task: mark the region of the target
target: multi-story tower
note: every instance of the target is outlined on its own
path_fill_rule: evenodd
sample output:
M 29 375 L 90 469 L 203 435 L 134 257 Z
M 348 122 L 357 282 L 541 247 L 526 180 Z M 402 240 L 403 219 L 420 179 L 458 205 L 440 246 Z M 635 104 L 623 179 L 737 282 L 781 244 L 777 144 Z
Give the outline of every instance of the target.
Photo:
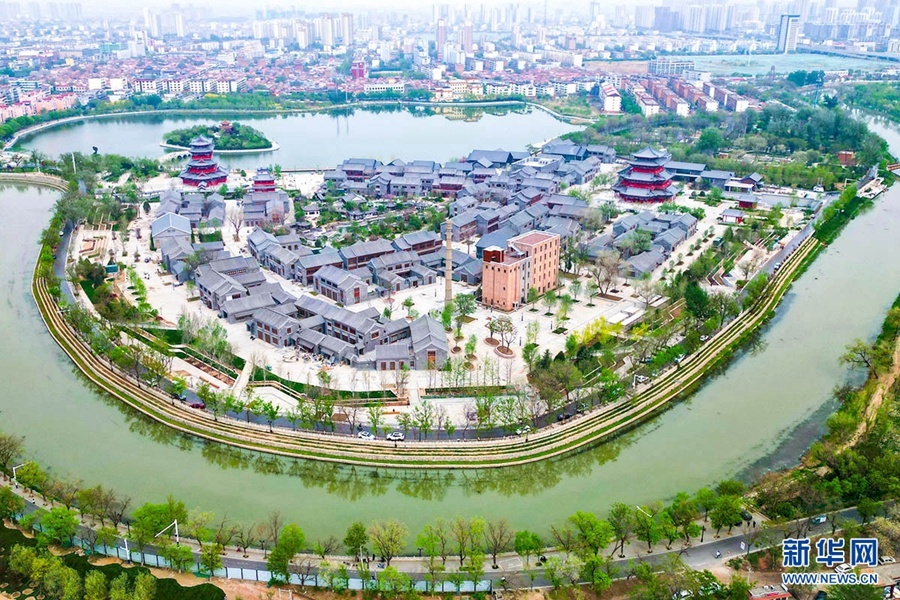
M 213 159 L 214 145 L 211 140 L 203 136 L 199 136 L 191 142 L 190 149 L 191 157 L 185 169 L 181 172 L 180 176 L 184 185 L 192 187 L 204 188 L 224 184 L 227 178 L 227 172 L 220 168 L 217 162 Z
M 613 189 L 620 199 L 631 202 L 664 202 L 674 199 L 678 189 L 672 184 L 672 175 L 665 169 L 665 165 L 670 161 L 671 155 L 665 152 L 648 147 L 633 154 L 629 162 L 630 166 L 619 173 L 619 180 Z

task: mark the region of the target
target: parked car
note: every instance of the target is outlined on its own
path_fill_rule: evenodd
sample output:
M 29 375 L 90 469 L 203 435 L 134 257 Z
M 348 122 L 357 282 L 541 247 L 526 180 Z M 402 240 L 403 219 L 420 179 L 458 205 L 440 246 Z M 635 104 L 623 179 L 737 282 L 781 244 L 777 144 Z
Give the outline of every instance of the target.
M 709 340 L 710 338 L 710 336 L 706 335 L 701 335 L 699 339 L 700 339 L 701 342 L 705 342 Z
M 834 568 L 834 571 L 839 574 L 844 574 L 849 573 L 852 569 L 851 565 L 847 563 L 843 563 Z
M 405 435 L 403 432 L 395 430 L 388 434 L 385 438 L 389 441 L 405 441 Z
M 204 409 L 206 408 L 205 403 L 201 402 L 194 402 L 196 403 L 191 403 L 190 406 L 191 408 L 200 409 Z
M 530 426 L 526 424 L 520 427 L 516 430 L 516 434 L 519 435 L 524 435 L 530 433 L 532 430 L 531 426 Z
M 639 383 L 646 383 L 650 381 L 650 378 L 646 376 L 642 375 L 637 375 L 635 379 Z
M 748 522 L 753 520 L 752 514 L 748 511 L 746 509 L 742 509 L 740 514 L 743 520 Z
M 889 564 L 893 564 L 896 562 L 893 556 L 883 556 L 879 558 L 879 563 L 883 565 Z
M 376 436 L 373 434 L 367 431 L 359 431 L 357 435 L 357 438 L 365 440 L 375 440 Z
M 816 516 L 811 519 L 811 523 L 817 525 L 825 523 L 827 519 L 826 515 L 822 514 L 817 516 Z
M 589 405 L 586 403 L 581 403 L 577 405 L 576 412 L 580 414 L 580 413 L 584 413 L 587 409 L 588 411 Z

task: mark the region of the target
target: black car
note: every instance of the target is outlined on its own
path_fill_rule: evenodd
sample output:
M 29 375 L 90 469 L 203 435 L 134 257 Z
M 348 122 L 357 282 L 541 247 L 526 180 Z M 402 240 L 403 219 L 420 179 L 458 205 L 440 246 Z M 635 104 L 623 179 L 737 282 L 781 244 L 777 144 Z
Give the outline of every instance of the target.
M 743 520 L 749 522 L 753 520 L 753 517 L 750 512 L 745 509 L 741 509 L 741 516 Z

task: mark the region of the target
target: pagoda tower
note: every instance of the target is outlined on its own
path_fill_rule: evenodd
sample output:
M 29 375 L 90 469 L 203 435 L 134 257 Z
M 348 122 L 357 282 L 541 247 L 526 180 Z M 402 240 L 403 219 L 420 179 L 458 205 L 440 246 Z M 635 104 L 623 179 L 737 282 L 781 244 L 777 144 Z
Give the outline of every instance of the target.
M 199 136 L 190 143 L 190 150 L 191 158 L 180 176 L 185 186 L 201 188 L 214 187 L 225 183 L 227 178 L 227 172 L 220 167 L 213 157 L 214 143 L 204 136 Z
M 628 202 L 653 203 L 670 201 L 674 199 L 678 190 L 672 183 L 672 174 L 665 169 L 665 165 L 671 160 L 671 154 L 648 147 L 633 154 L 629 162 L 630 166 L 618 173 L 618 182 L 613 188 L 618 198 Z

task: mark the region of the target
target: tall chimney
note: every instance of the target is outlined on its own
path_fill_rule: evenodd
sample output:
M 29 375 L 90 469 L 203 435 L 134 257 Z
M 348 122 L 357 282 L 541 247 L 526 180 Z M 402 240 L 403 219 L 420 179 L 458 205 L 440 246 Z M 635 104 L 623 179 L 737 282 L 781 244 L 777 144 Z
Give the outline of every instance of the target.
M 445 237 L 446 252 L 445 263 L 445 306 L 451 305 L 453 300 L 452 287 L 452 274 L 453 270 L 452 257 L 452 238 L 453 232 L 451 219 L 448 217 L 445 223 L 446 230 Z

